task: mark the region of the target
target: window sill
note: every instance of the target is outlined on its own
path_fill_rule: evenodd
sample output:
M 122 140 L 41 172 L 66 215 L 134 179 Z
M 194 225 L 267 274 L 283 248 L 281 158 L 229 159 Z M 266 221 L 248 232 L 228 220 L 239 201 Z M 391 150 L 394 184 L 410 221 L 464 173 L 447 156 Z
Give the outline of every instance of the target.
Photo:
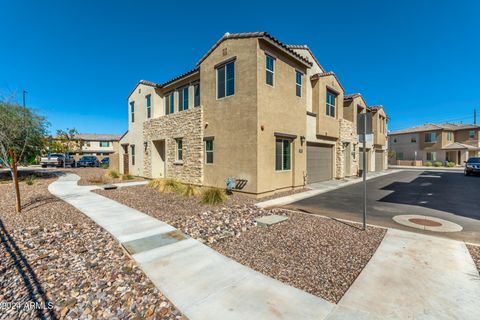
M 182 165 L 185 163 L 182 161 L 176 161 L 172 164 L 177 165 Z

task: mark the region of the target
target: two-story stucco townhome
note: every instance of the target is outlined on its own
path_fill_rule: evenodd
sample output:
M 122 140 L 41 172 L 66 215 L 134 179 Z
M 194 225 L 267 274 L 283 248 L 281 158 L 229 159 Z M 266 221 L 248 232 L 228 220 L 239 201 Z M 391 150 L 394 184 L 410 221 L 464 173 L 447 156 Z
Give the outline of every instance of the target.
M 415 163 L 421 161 L 421 163 L 438 161 L 443 162 L 449 161 L 461 166 L 469 157 L 480 156 L 480 126 L 473 124 L 446 123 L 444 124 L 428 124 L 389 133 L 389 146 L 395 153 L 395 158 L 391 159 L 391 163 L 400 164 Z
M 287 46 L 265 32 L 226 34 L 202 57 L 193 70 L 162 84 L 141 80 L 128 97 L 129 130 L 121 139 L 120 170 L 136 175 L 153 178 L 162 177 L 172 177 L 187 183 L 209 186 L 225 187 L 225 179 L 230 177 L 237 178 L 239 191 L 259 196 L 303 186 L 308 183 L 358 174 L 358 139 L 355 116 L 346 119 L 344 114 L 344 89 L 334 73 L 325 71 L 306 45 Z

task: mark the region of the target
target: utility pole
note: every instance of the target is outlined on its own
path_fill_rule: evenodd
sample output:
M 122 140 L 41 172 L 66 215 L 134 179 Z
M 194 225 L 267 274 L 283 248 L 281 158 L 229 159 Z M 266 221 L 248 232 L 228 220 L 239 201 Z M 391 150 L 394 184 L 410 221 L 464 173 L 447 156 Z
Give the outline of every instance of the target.
M 23 106 L 25 109 L 26 105 L 26 95 L 27 91 L 23 90 Z
M 474 125 L 478 124 L 477 123 L 477 120 L 476 107 L 474 110 Z

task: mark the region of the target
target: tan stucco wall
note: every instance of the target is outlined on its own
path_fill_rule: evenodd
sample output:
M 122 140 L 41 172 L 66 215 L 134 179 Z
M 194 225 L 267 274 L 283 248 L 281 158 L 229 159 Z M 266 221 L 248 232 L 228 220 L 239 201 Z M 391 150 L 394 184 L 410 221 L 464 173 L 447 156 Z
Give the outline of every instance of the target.
M 201 95 L 202 104 L 204 108 L 204 137 L 214 137 L 214 164 L 204 164 L 204 184 L 210 186 L 225 186 L 224 180 L 228 177 L 249 180 L 242 192 L 257 193 L 257 111 L 257 98 L 256 91 L 257 79 L 256 65 L 257 47 L 257 38 L 247 39 L 229 39 L 220 44 L 200 65 Z M 235 65 L 235 95 L 217 100 L 216 87 L 216 65 L 236 56 Z
M 387 118 L 385 113 L 382 109 L 377 110 L 379 111 L 373 112 L 372 119 L 372 127 L 374 135 L 374 144 L 378 147 L 382 147 L 386 146 L 387 136 Z M 382 129 L 382 125 L 383 123 L 383 127 Z
M 480 147 L 480 137 L 479 139 L 480 130 L 476 129 L 475 130 L 475 138 L 473 139 L 469 138 L 469 134 L 470 130 L 460 130 L 455 132 L 455 142 L 458 142 L 471 145 L 473 146 Z
M 303 186 L 306 173 L 306 145 L 301 146 L 300 137 L 306 135 L 306 84 L 310 81 L 306 77 L 306 68 L 294 60 L 267 43 L 259 42 L 257 54 L 258 112 L 258 194 L 275 190 Z M 296 135 L 296 139 L 292 141 L 291 148 L 292 162 L 290 171 L 275 171 L 275 132 L 287 134 Z M 276 56 L 274 86 L 267 85 L 265 81 L 265 52 Z M 296 70 L 302 72 L 302 92 L 301 97 L 296 96 Z
M 419 133 L 419 139 L 420 149 L 423 150 L 439 150 L 442 148 L 443 142 L 442 135 L 440 130 L 436 130 L 438 131 L 428 131 L 431 132 L 435 132 L 437 138 L 436 142 L 433 143 L 425 142 L 425 136 L 427 132 L 423 132 Z
M 313 89 L 313 94 L 312 98 L 313 112 L 317 114 L 317 135 L 327 138 L 331 138 L 335 139 L 339 138 L 339 119 L 343 118 L 343 101 L 344 93 L 342 88 L 333 74 L 328 76 L 321 77 L 317 80 L 312 81 Z M 326 115 L 326 96 L 328 88 L 329 89 L 337 93 L 336 102 L 335 117 L 333 117 Z

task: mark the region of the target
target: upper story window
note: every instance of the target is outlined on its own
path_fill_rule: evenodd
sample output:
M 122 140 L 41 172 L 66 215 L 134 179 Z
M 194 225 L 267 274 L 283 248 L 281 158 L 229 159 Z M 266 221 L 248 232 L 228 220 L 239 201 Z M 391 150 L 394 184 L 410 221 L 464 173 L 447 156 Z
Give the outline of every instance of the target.
M 275 167 L 276 171 L 283 171 L 290 170 L 291 168 L 291 141 L 286 139 L 276 139 L 275 163 Z
M 165 96 L 165 114 L 170 114 L 174 113 L 174 92 L 172 92 Z
M 146 104 L 147 114 L 147 118 L 151 118 L 151 96 L 150 94 L 146 96 Z
M 208 164 L 213 164 L 213 139 L 209 139 L 205 141 L 205 163 Z
M 336 94 L 335 94 L 329 90 L 327 90 L 326 99 L 326 115 L 328 116 L 335 117 L 335 112 L 336 98 Z
M 274 84 L 274 78 L 275 62 L 275 58 L 269 55 L 266 55 L 266 84 L 273 86 Z
M 453 139 L 453 133 L 452 132 L 448 132 L 447 135 L 447 139 L 448 141 L 452 141 Z
M 135 111 L 135 107 L 134 102 L 133 100 L 131 103 L 130 101 L 130 108 L 131 118 L 131 122 L 133 123 L 135 119 L 134 115 Z
M 217 97 L 218 99 L 234 95 L 235 91 L 235 61 L 233 61 L 228 63 L 217 68 Z
M 176 161 L 180 162 L 183 161 L 183 140 L 181 139 L 176 139 L 177 150 L 176 151 Z
M 178 110 L 181 111 L 186 110 L 188 109 L 189 97 L 189 93 L 188 86 L 182 88 L 178 91 L 179 93 L 178 106 Z
M 296 96 L 301 97 L 302 91 L 302 73 L 300 71 L 296 70 Z
M 426 133 L 425 134 L 425 142 L 430 143 L 436 142 L 436 133 L 434 132 L 428 132 Z
M 85 144 L 87 147 L 90 147 L 91 145 L 90 141 L 86 141 Z
M 417 142 L 416 137 L 417 136 L 413 136 L 412 135 L 411 140 L 412 143 L 416 143 Z
M 135 165 L 135 145 L 131 145 L 131 164 L 134 165 Z
M 194 85 L 194 107 L 196 107 L 200 106 L 200 84 L 198 83 Z
M 110 142 L 108 141 L 100 141 L 100 147 L 108 147 L 110 146 Z
M 475 137 L 475 130 L 470 130 L 469 133 L 469 137 L 470 139 L 474 139 Z

